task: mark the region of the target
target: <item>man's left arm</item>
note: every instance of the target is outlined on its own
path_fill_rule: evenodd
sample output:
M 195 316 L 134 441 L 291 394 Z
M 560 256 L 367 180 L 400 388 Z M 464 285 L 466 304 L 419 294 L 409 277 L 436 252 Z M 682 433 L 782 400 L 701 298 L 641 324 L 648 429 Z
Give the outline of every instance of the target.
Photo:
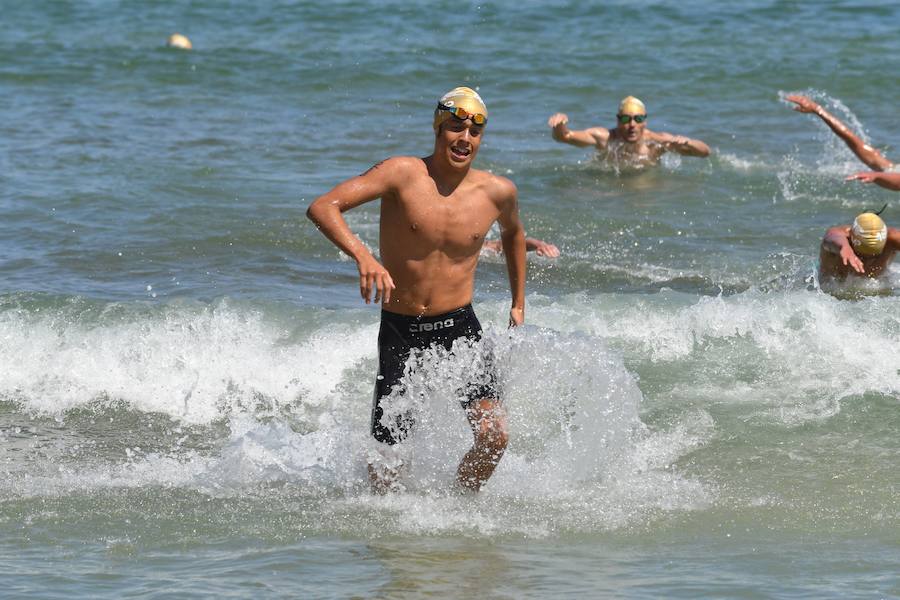
M 501 241 L 507 266 L 512 300 L 509 324 L 512 327 L 520 325 L 524 322 L 525 302 L 526 248 L 524 228 L 519 217 L 516 186 L 509 180 L 505 178 L 499 178 L 498 186 L 500 214 L 498 220 L 501 230 Z

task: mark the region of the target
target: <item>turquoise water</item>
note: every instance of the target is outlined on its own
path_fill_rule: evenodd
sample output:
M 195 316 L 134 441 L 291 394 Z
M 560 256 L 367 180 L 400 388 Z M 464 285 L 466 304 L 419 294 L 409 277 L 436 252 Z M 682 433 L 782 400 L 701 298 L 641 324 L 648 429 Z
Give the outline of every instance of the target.
M 900 95 L 900 6 L 878 2 L 492 3 L 200 3 L 32 2 L 4 6 L 0 50 L 0 365 L 0 580 L 6 597 L 357 597 L 900 598 L 900 354 L 900 268 L 893 265 L 878 295 L 848 302 L 820 292 L 814 267 L 823 230 L 887 201 L 890 225 L 899 195 L 842 180 L 862 167 L 818 120 L 791 111 L 781 97 L 798 91 L 815 97 L 896 161 L 900 128 L 891 101 Z M 560 259 L 529 257 L 526 329 L 505 331 L 508 291 L 503 260 L 487 254 L 479 267 L 475 306 L 501 361 L 511 430 L 510 451 L 480 496 L 459 498 L 447 492 L 469 431 L 447 392 L 464 373 L 464 360 L 433 362 L 414 384 L 430 385 L 405 492 L 384 498 L 369 495 L 365 471 L 378 313 L 359 302 L 355 268 L 304 218 L 306 205 L 332 186 L 390 155 L 430 153 L 432 105 L 445 90 L 461 84 L 479 87 L 492 116 L 476 165 L 514 180 L 528 233 L 559 245 Z M 647 102 L 651 128 L 701 138 L 714 149 L 710 160 L 667 157 L 659 168 L 637 173 L 603 168 L 588 151 L 555 144 L 545 124 L 550 113 L 566 111 L 573 127 L 610 126 L 619 99 L 631 93 Z M 350 225 L 370 247 L 377 247 L 377 205 L 349 212 Z M 190 35 L 196 50 L 186 53 L 163 47 L 173 30 Z

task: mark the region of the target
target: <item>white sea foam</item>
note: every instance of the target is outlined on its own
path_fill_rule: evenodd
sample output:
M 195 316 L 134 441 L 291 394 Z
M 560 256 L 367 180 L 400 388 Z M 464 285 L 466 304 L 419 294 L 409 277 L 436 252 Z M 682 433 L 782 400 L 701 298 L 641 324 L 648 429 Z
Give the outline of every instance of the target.
M 729 398 L 750 404 L 790 422 L 827 417 L 840 409 L 840 400 L 869 392 L 893 395 L 900 393 L 900 355 L 895 351 L 900 330 L 900 297 L 867 298 L 856 302 L 840 300 L 819 291 L 793 290 L 770 292 L 752 290 L 738 295 L 695 298 L 669 291 L 625 303 L 611 296 L 592 298 L 579 293 L 531 312 L 541 314 L 543 323 L 560 330 L 585 329 L 624 348 L 630 360 L 695 368 L 704 365 L 698 377 L 676 386 L 682 395 L 673 392 L 672 399 L 714 402 Z
M 7 463 L 8 494 L 20 497 L 114 488 L 181 487 L 218 497 L 289 486 L 304 496 L 339 495 L 334 514 L 353 506 L 378 513 L 403 513 L 394 526 L 411 531 L 522 532 L 536 536 L 559 530 L 619 527 L 661 511 L 703 507 L 715 498 L 709 486 L 681 475 L 673 463 L 712 436 L 712 425 L 683 423 L 663 431 L 650 431 L 639 420 L 641 393 L 618 354 L 596 337 L 579 333 L 564 334 L 532 327 L 512 332 L 489 330 L 510 422 L 511 443 L 495 474 L 477 499 L 449 496 L 459 460 L 472 444 L 472 435 L 455 391 L 470 377 L 481 349 L 458 347 L 452 357 L 436 352 L 403 381 L 417 401 L 415 433 L 398 448 L 409 461 L 403 493 L 385 500 L 370 496 L 365 463 L 377 446 L 368 434 L 376 325 L 330 324 L 288 344 L 286 332 L 256 313 L 220 306 L 206 310 L 170 309 L 162 316 L 131 323 L 117 320 L 101 325 L 8 313 L 2 316 L 2 338 L 28 351 L 6 352 L 4 365 L 15 357 L 18 371 L 3 371 L 4 393 L 30 412 L 54 415 L 64 423 L 69 409 L 105 410 L 96 406 L 96 396 L 118 397 L 137 413 L 160 413 L 185 425 L 226 421 L 228 436 L 204 451 L 173 441 L 168 448 L 97 455 L 55 466 L 48 461 Z M 285 411 L 305 414 L 302 420 L 282 418 Z M 185 387 L 192 388 L 185 407 Z
M 75 314 L 54 314 L 42 319 L 13 310 L 0 315 L 0 396 L 20 401 L 29 410 L 53 415 L 104 398 L 121 399 L 142 412 L 158 412 L 189 423 L 210 423 L 233 409 L 239 411 L 264 399 L 284 406 L 301 397 L 305 406 L 319 406 L 331 401 L 342 370 L 373 354 L 376 326 L 360 327 L 335 324 L 322 334 L 315 333 L 294 346 L 283 343 L 287 332 L 265 321 L 259 313 L 234 309 L 225 304 L 201 309 L 169 308 L 152 318 L 114 319 L 100 324 L 80 322 Z
M 80 321 L 77 314 L 0 314 L 3 395 L 28 412 L 54 416 L 64 425 L 70 408 L 95 410 L 96 398 L 119 398 L 136 414 L 160 414 L 174 421 L 172 427 L 202 427 L 212 436 L 212 423 L 226 423 L 224 439 L 208 439 L 202 450 L 176 440 L 154 450 L 64 454 L 65 461 L 48 461 L 45 445 L 33 444 L 26 449 L 35 460 L 6 461 L 7 493 L 17 497 L 109 488 L 179 487 L 215 496 L 297 489 L 300 496 L 332 497 L 321 518 L 339 530 L 342 511 L 364 510 L 402 531 L 549 534 L 560 531 L 614 528 L 644 521 L 663 511 L 700 509 L 718 501 L 717 484 L 686 475 L 679 462 L 721 434 L 710 407 L 734 406 L 751 416 L 790 425 L 832 417 L 848 398 L 870 393 L 900 394 L 900 366 L 895 350 L 900 330 L 900 300 L 890 296 L 846 302 L 820 292 L 790 288 L 702 298 L 670 291 L 638 296 L 576 294 L 560 297 L 529 296 L 529 320 L 538 325 L 512 332 L 489 330 L 485 338 L 493 342 L 511 434 L 509 447 L 496 472 L 477 499 L 448 496 L 459 460 L 473 439 L 455 391 L 473 373 L 478 348 L 458 348 L 454 357 L 434 355 L 404 381 L 416 399 L 418 425 L 401 450 L 410 460 L 403 493 L 386 499 L 370 497 L 365 463 L 375 446 L 368 433 L 377 325 L 343 321 L 315 326 L 297 337 L 259 312 L 222 305 L 201 309 L 172 306 L 155 316 Z M 650 429 L 641 422 L 643 396 L 627 364 L 674 371 L 655 392 L 655 404 L 692 407 Z M 505 302 L 490 301 L 478 307 L 486 324 L 504 313 Z M 15 431 L 7 430 L 5 443 L 14 443 Z

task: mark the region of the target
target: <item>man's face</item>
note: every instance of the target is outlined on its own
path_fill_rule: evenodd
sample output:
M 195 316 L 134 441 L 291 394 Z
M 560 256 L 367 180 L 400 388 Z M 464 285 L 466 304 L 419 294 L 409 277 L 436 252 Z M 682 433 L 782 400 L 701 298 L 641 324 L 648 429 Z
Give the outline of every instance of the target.
M 634 143 L 639 142 L 642 138 L 646 124 L 646 113 L 636 112 L 624 112 L 617 114 L 617 127 L 625 141 Z
M 443 153 L 452 167 L 465 168 L 469 166 L 474 159 L 480 145 L 485 126 L 475 125 L 469 118 L 462 120 L 452 116 L 442 123 L 438 132 L 436 142 L 436 154 Z

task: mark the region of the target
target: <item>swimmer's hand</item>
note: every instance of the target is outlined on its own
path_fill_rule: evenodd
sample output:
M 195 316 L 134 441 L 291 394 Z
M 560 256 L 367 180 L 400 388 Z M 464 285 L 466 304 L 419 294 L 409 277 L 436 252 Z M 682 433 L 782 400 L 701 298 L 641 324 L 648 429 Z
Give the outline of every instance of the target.
M 554 113 L 548 120 L 548 124 L 551 128 L 555 128 L 566 125 L 568 122 L 568 118 L 566 114 L 562 113 Z
M 486 240 L 483 245 L 483 249 L 490 252 L 498 253 L 502 253 L 502 246 L 500 240 Z
M 692 149 L 691 143 L 692 139 L 684 136 L 673 136 L 664 142 L 666 149 L 685 149 L 687 150 Z
M 889 173 L 869 171 L 870 172 L 859 172 L 847 177 L 846 181 L 856 180 L 866 184 L 875 184 L 886 189 L 896 191 L 900 191 L 900 173 L 896 172 Z
M 820 105 L 805 96 L 799 95 L 787 95 L 785 99 L 796 104 L 793 110 L 803 113 L 817 113 L 820 109 Z
M 534 250 L 537 255 L 550 258 L 556 258 L 560 256 L 560 250 L 553 244 L 539 240 L 535 240 L 535 244 Z
M 877 172 L 859 172 L 845 178 L 845 181 L 858 181 L 869 184 L 874 183 L 878 183 L 878 180 L 883 173 Z
M 509 327 L 511 328 L 521 326 L 524 322 L 524 308 L 518 308 L 514 307 L 510 309 L 509 318 Z
M 567 139 L 570 134 L 569 128 L 567 127 L 568 119 L 567 115 L 563 113 L 554 113 L 548 120 L 548 124 L 552 129 L 552 137 L 558 141 L 567 141 Z
M 374 304 L 381 302 L 384 304 L 390 303 L 391 291 L 396 287 L 389 273 L 375 258 L 370 255 L 360 260 L 357 264 L 360 277 L 360 292 L 367 305 L 372 301 L 371 297 L 374 289 Z
M 858 274 L 864 274 L 865 272 L 864 266 L 862 262 L 853 250 L 849 243 L 841 246 L 840 256 L 844 266 L 851 266 Z

